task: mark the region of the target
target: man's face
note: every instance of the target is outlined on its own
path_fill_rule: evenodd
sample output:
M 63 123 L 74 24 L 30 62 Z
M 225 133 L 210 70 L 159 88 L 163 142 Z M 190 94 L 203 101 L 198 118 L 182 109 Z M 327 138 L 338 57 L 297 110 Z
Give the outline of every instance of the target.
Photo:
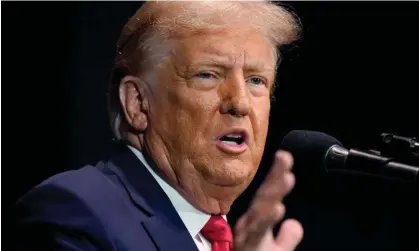
M 150 150 L 160 148 L 158 156 L 153 156 L 159 166 L 168 163 L 173 170 L 181 186 L 190 186 L 185 184 L 193 184 L 204 189 L 208 187 L 241 187 L 246 188 L 253 178 L 261 161 L 268 129 L 270 106 L 270 92 L 274 83 L 275 69 L 275 62 L 272 45 L 257 32 L 226 33 L 200 35 L 177 41 L 170 51 L 169 56 L 153 75 L 152 92 L 146 137 L 146 144 Z

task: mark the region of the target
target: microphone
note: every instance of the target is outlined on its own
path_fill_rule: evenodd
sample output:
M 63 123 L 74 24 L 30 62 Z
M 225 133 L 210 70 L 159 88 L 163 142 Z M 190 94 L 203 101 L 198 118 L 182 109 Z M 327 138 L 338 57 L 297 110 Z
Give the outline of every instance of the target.
M 327 173 L 349 173 L 373 176 L 389 179 L 393 179 L 408 182 L 417 182 L 418 177 L 419 167 L 396 162 L 391 158 L 378 155 L 372 152 L 357 150 L 359 149 L 347 149 L 343 147 L 342 143 L 333 137 L 324 133 L 313 131 L 295 130 L 290 132 L 286 135 L 281 143 L 281 149 L 291 152 L 296 163 L 304 163 L 311 166 L 319 166 Z

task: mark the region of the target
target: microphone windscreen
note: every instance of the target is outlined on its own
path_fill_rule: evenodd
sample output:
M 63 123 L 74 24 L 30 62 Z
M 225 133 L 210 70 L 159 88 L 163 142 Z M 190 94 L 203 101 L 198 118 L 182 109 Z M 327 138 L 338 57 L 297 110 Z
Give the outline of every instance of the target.
M 308 153 L 313 152 L 317 152 L 323 154 L 333 145 L 338 145 L 342 146 L 342 143 L 335 138 L 331 136 L 321 132 L 300 130 L 295 130 L 288 133 L 283 139 L 281 143 L 281 149 L 292 151 L 299 151 L 299 152 L 303 151 Z
M 320 174 L 324 172 L 324 167 L 323 165 L 324 157 L 328 149 L 333 145 L 337 145 L 342 146 L 342 143 L 335 138 L 322 132 L 299 130 L 295 130 L 288 133 L 283 139 L 280 146 L 280 149 L 288 151 L 293 155 L 294 160 L 295 172 L 299 173 L 300 176 L 311 176 Z M 320 168 L 323 171 L 319 172 Z

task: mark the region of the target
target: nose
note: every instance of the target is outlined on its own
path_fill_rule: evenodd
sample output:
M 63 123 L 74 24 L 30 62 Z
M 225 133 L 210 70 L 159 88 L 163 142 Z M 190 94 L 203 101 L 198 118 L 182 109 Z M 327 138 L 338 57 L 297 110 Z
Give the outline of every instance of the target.
M 229 114 L 236 117 L 242 117 L 248 115 L 250 108 L 250 99 L 249 90 L 246 83 L 244 78 L 243 78 L 242 74 L 237 74 L 226 79 L 222 86 L 221 90 L 221 94 L 223 98 L 223 102 L 221 108 L 221 112 L 224 114 Z

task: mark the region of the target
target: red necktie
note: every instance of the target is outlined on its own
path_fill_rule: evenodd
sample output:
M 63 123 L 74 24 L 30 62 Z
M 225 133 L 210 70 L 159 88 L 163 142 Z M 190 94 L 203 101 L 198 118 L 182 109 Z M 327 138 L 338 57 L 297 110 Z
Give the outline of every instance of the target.
M 225 221 L 223 217 L 219 216 L 212 216 L 201 231 L 202 235 L 211 242 L 212 251 L 232 251 L 232 233 L 229 224 Z

